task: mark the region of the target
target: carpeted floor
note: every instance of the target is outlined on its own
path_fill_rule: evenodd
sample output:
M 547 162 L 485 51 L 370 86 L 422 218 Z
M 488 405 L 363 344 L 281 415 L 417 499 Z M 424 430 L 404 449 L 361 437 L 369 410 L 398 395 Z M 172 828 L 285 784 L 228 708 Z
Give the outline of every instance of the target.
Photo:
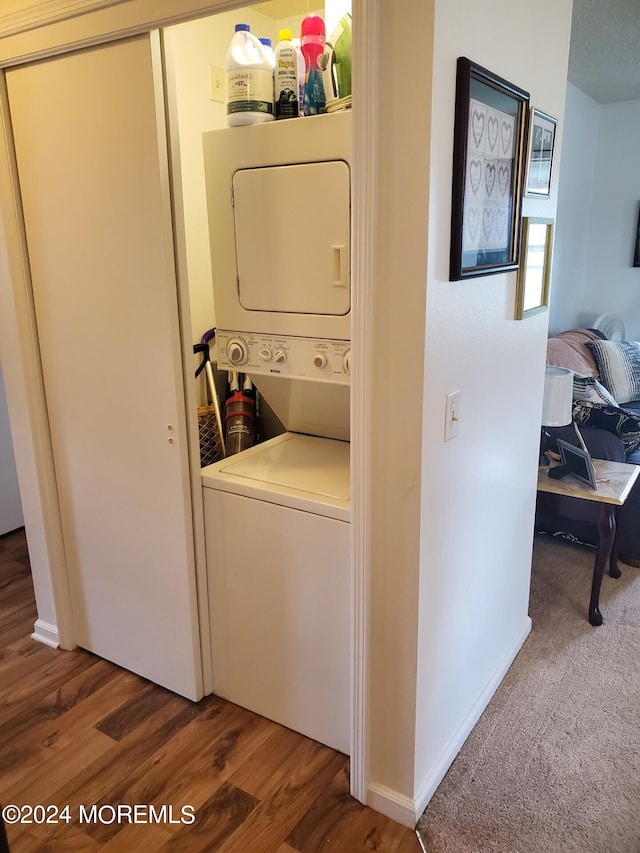
M 616 581 L 605 575 L 600 602 L 605 624 L 593 629 L 586 618 L 595 550 L 541 534 L 535 538 L 530 612 L 534 627 L 509 672 L 448 772 L 417 826 L 428 853 L 593 853 L 640 853 L 640 570 L 621 563 L 622 577 Z

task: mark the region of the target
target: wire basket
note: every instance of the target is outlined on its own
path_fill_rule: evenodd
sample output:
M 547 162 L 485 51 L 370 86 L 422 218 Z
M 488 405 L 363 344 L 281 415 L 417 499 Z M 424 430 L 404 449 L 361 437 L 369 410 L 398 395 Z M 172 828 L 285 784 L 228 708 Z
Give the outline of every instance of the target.
M 201 467 L 207 466 L 224 458 L 220 436 L 217 423 L 215 406 L 202 406 L 197 409 L 198 419 L 199 440 L 200 448 L 200 461 Z

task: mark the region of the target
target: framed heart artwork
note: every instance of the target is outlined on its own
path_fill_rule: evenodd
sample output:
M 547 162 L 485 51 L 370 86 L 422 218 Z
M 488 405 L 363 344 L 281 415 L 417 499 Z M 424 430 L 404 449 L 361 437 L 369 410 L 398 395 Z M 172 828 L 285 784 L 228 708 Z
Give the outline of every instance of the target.
M 464 57 L 459 57 L 457 65 L 452 194 L 450 280 L 454 281 L 517 269 L 519 260 L 520 224 L 529 105 L 528 93 Z

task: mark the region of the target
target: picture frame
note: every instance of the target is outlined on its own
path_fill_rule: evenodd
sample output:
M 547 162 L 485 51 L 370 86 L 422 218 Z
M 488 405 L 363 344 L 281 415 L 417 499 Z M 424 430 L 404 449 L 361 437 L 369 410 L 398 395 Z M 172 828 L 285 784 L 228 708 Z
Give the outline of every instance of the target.
M 522 223 L 521 248 L 516 286 L 515 319 L 522 320 L 542 311 L 548 310 L 553 241 L 554 219 L 535 217 L 524 217 Z
M 531 197 L 550 198 L 553 160 L 557 124 L 557 120 L 536 108 L 531 108 L 527 165 L 526 196 Z
M 520 221 L 524 179 L 525 142 L 529 112 L 529 93 L 464 57 L 458 57 L 457 64 L 453 159 L 450 265 L 450 282 L 518 269 L 519 257 Z
M 595 490 L 597 489 L 596 476 L 591 454 L 585 449 L 558 438 L 557 443 L 562 465 L 549 469 L 549 476 L 555 479 L 560 479 L 565 476 L 571 475 L 580 482 Z
M 633 267 L 640 267 L 640 210 L 639 210 L 635 244 Z

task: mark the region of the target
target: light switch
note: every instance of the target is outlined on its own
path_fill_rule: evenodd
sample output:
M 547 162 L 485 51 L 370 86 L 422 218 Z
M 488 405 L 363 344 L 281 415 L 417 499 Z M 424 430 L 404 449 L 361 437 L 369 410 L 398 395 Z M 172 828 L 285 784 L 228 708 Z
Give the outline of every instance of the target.
M 458 434 L 460 390 L 456 390 L 446 394 L 445 417 L 444 438 L 445 442 L 450 440 Z
M 225 89 L 224 72 L 222 68 L 210 66 L 210 98 L 211 100 L 223 103 L 225 102 Z

